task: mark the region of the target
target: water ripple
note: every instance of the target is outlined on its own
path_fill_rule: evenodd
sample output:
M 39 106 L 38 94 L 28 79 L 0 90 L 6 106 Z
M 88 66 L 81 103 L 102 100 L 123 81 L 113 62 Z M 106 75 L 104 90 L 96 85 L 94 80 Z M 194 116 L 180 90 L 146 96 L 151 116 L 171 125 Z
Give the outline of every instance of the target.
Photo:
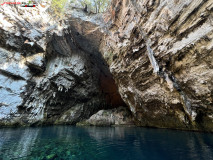
M 45 160 L 49 159 L 62 160 L 118 160 L 120 159 L 125 160 L 182 160 L 202 160 L 206 159 L 209 160 L 213 159 L 213 134 L 205 133 L 186 132 L 158 129 L 151 129 L 128 127 L 83 127 L 61 126 L 56 126 L 52 127 L 44 127 L 13 129 L 0 129 L 0 160 L 18 159 L 25 160 Z

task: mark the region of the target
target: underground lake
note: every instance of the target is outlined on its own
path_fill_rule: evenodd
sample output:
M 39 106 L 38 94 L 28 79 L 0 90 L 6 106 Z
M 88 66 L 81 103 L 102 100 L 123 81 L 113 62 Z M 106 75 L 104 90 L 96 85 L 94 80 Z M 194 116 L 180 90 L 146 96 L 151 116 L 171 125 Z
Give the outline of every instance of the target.
M 209 133 L 205 133 L 160 129 L 133 127 L 87 127 L 65 126 L 48 126 L 44 127 L 16 128 L 0 128 L 0 160 L 11 160 L 15 159 L 26 160 L 46 160 L 50 159 L 59 160 L 120 160 L 118 159 L 127 160 L 202 160 L 209 160 L 213 159 L 213 134 Z

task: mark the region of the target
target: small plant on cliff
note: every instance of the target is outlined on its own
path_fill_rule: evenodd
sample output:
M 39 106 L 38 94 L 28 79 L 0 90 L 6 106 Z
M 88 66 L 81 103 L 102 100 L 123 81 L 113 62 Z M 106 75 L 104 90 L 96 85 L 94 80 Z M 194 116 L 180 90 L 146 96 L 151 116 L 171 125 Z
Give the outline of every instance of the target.
M 50 8 L 51 10 L 54 15 L 53 16 L 60 19 L 63 18 L 63 17 L 65 13 L 65 5 L 67 4 L 68 0 L 52 0 Z
M 104 53 L 104 57 L 108 64 L 110 65 L 112 63 L 114 54 L 112 53 L 114 52 L 108 51 Z
M 70 2 L 77 5 L 82 7 L 86 9 L 87 11 L 95 13 L 100 13 L 105 12 L 109 5 L 111 1 L 112 0 L 71 0 Z

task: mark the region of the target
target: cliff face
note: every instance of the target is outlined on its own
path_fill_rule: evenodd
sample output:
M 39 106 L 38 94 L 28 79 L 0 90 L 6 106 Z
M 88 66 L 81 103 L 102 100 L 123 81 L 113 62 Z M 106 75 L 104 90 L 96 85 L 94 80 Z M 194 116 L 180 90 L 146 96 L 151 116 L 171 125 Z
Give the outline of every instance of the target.
M 111 15 L 112 25 L 110 29 L 110 33 L 102 44 L 102 53 L 110 66 L 110 70 L 114 77 L 119 88 L 119 91 L 123 99 L 129 107 L 141 126 L 147 126 L 197 130 L 213 131 L 213 11 L 213 4 L 211 0 L 146 0 L 142 1 L 136 0 L 114 0 L 112 4 Z
M 39 6 L 35 8 L 26 8 L 7 6 L 0 8 L 0 15 L 1 19 L 0 26 L 0 125 L 12 125 L 19 124 L 23 125 L 50 124 L 108 125 L 121 124 L 132 124 L 136 123 L 141 126 L 195 130 L 213 131 L 213 11 L 213 4 L 211 0 L 155 0 L 113 0 L 109 15 L 105 15 L 104 20 L 109 22 L 105 27 L 101 15 L 89 15 L 77 9 L 68 12 L 63 21 L 55 22 L 45 9 Z M 129 110 L 125 108 L 127 104 Z
M 89 117 L 101 109 L 110 108 L 124 104 L 118 93 L 114 81 L 106 63 L 99 52 L 99 46 L 102 38 L 102 34 L 98 29 L 90 33 L 91 30 L 97 27 L 93 20 L 97 17 L 88 18 L 87 21 L 72 17 L 69 18 L 64 21 L 57 22 L 53 20 L 46 10 L 39 6 L 36 8 L 25 8 L 10 6 L 5 6 L 0 8 L 0 14 L 1 18 L 0 27 L 0 125 L 13 125 L 18 124 L 22 125 L 49 124 L 59 123 L 68 124 L 74 124 Z M 105 79 L 110 81 L 107 85 L 109 89 L 103 87 Z

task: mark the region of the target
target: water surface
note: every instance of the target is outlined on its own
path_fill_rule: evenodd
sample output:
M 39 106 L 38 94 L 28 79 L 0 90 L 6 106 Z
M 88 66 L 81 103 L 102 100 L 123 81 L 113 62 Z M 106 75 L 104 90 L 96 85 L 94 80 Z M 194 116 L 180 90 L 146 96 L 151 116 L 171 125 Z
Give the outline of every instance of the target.
M 163 129 L 153 129 L 130 127 L 85 127 L 63 126 L 53 126 L 49 127 L 23 128 L 6 128 L 0 129 L 0 160 L 20 159 L 21 160 L 45 160 L 49 159 L 62 160 L 213 160 L 213 134 L 169 130 Z

